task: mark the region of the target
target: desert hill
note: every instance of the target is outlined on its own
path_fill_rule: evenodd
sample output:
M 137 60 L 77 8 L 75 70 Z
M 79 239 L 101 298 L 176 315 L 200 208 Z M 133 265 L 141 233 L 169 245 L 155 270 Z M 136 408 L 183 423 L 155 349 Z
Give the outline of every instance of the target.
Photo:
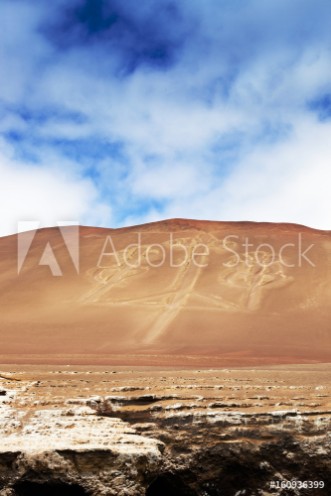
M 82 362 L 113 355 L 136 357 L 137 363 L 149 363 L 149 356 L 171 363 L 174 356 L 181 357 L 184 365 L 185 357 L 210 357 L 210 365 L 216 357 L 232 364 L 295 363 L 331 360 L 331 233 L 291 224 L 198 221 L 182 219 L 172 219 L 128 228 L 112 229 L 80 227 L 77 240 L 75 227 L 51 228 L 0 238 L 0 355 L 16 356 L 22 354 L 30 361 L 36 356 L 54 356 L 79 357 Z M 26 246 L 30 248 L 18 257 L 18 246 Z

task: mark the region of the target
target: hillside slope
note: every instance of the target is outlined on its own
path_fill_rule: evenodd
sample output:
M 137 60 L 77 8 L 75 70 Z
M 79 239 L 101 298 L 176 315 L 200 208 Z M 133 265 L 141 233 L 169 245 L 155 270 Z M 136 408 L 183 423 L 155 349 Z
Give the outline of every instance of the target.
M 64 228 L 65 238 L 57 228 L 40 229 L 36 233 L 18 274 L 17 264 L 17 235 L 0 238 L 0 354 L 74 355 L 85 356 L 127 355 L 136 356 L 139 363 L 145 362 L 142 356 L 197 356 L 222 357 L 234 364 L 331 361 L 331 234 L 297 225 L 240 222 L 234 223 L 174 219 L 129 228 L 111 229 L 79 227 L 79 266 L 74 264 L 65 241 L 75 237 L 75 228 Z M 54 276 L 51 271 L 54 257 L 62 275 Z

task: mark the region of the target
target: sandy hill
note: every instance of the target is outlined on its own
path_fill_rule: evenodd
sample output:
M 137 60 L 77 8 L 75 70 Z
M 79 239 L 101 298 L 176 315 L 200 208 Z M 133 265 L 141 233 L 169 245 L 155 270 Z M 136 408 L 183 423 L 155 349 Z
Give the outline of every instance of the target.
M 136 356 L 138 363 L 148 363 L 147 355 L 171 363 L 171 356 L 184 357 L 193 356 L 210 357 L 210 366 L 214 363 L 212 357 L 220 357 L 233 364 L 331 361 L 331 233 L 297 225 L 241 222 L 235 223 L 174 219 L 121 229 L 79 228 L 79 261 L 72 247 L 77 242 L 75 228 L 49 228 L 36 231 L 25 258 L 21 255 L 21 266 L 18 274 L 17 236 L 0 237 L 0 354 L 7 355 L 79 356 L 82 361 L 101 356 L 120 355 Z M 31 232 L 19 236 L 20 250 Z

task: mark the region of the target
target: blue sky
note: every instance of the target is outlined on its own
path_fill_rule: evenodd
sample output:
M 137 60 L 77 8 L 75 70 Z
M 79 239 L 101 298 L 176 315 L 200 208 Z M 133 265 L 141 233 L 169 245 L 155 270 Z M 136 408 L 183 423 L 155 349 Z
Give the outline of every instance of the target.
M 2 0 L 0 4 L 0 235 L 16 232 L 18 220 L 40 220 L 42 225 L 52 225 L 61 220 L 76 220 L 83 224 L 115 227 L 172 217 L 184 217 L 223 220 L 243 220 L 296 222 L 331 230 L 331 4 L 329 0 L 107 0 Z

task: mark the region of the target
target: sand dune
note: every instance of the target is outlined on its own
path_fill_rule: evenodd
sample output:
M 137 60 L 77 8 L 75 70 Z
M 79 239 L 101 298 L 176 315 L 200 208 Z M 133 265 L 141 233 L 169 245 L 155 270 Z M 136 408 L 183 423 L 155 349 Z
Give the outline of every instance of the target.
M 24 355 L 26 361 L 33 361 L 33 354 L 45 356 L 79 356 L 81 361 L 108 355 L 135 356 L 138 364 L 149 363 L 146 356 L 165 357 L 171 365 L 171 355 L 187 364 L 185 357 L 200 356 L 204 365 L 207 357 L 237 364 L 331 361 L 331 233 L 288 224 L 210 222 L 175 219 L 120 229 L 104 229 L 85 227 L 79 229 L 79 266 L 68 249 L 68 240 L 74 240 L 75 229 L 67 227 L 63 236 L 57 227 L 37 231 L 18 275 L 17 256 L 17 235 L 0 238 L 0 303 L 1 311 L 0 354 Z M 62 275 L 53 276 L 55 261 Z

